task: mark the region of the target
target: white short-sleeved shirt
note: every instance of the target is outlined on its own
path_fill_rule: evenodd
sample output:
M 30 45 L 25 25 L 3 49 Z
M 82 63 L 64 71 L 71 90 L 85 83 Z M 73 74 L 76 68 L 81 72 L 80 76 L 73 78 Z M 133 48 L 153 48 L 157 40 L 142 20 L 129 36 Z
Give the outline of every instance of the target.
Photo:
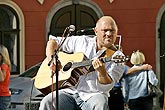
M 82 100 L 87 101 L 91 96 L 102 93 L 108 96 L 109 96 L 109 92 L 113 87 L 116 82 L 120 79 L 123 74 L 124 70 L 124 65 L 117 65 L 116 63 L 109 61 L 111 62 L 106 62 L 106 68 L 107 72 L 111 77 L 113 80 L 114 81 L 110 84 L 100 84 L 97 79 L 97 72 L 95 71 L 93 71 L 87 74 L 80 76 L 78 84 L 74 87 L 69 88 L 65 89 L 61 89 L 63 90 L 70 93 L 78 93 Z M 63 51 L 71 53 L 81 52 L 90 60 L 96 57 L 97 56 L 96 47 L 96 36 L 94 37 L 89 37 L 84 35 L 82 36 L 73 36 L 66 38 L 61 48 L 62 50 Z M 50 34 L 49 39 L 55 39 L 58 44 L 60 43 L 62 38 L 60 37 L 55 37 L 51 35 Z M 113 55 L 113 56 L 118 55 L 122 55 L 124 54 L 120 51 L 116 51 Z

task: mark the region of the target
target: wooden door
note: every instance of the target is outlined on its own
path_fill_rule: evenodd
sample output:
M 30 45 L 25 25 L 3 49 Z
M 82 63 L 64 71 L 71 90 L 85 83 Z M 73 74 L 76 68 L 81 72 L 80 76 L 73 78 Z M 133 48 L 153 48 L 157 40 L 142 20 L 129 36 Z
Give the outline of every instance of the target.
M 56 36 L 61 36 L 65 28 L 70 25 L 74 25 L 75 26 L 75 30 L 73 34 L 77 34 L 76 32 L 81 29 L 84 29 L 91 28 L 95 27 L 95 24 L 98 19 L 98 16 L 96 14 L 91 8 L 87 7 L 88 6 L 73 4 L 75 5 L 70 5 L 60 9 L 59 11 L 55 13 L 52 19 L 50 29 L 50 33 L 48 33 Z M 83 34 L 94 34 L 94 32 L 92 31 L 87 32 L 86 30 L 86 33 L 80 33 Z

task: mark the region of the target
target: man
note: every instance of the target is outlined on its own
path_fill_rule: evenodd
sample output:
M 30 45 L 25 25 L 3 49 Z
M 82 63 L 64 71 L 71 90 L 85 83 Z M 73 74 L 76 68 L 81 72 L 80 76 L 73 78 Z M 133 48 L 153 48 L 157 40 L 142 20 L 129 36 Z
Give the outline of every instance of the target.
M 97 21 L 95 29 L 94 29 L 96 36 L 92 38 L 87 36 L 72 36 L 67 38 L 62 46 L 62 50 L 66 52 L 71 53 L 82 52 L 88 59 L 92 60 L 92 64 L 95 71 L 91 71 L 87 74 L 80 76 L 79 81 L 76 86 L 73 86 L 69 88 L 59 90 L 59 106 L 60 110 L 109 110 L 108 103 L 109 92 L 117 81 L 121 78 L 122 74 L 124 71 L 124 65 L 119 65 L 112 61 L 111 61 L 104 63 L 98 58 L 99 56 L 98 52 L 99 53 L 106 48 L 107 49 L 112 49 L 114 48 L 114 44 L 116 40 L 118 29 L 116 23 L 112 17 L 108 16 L 103 16 Z M 56 96 L 51 93 L 46 96 L 45 96 L 41 102 L 39 110 L 56 110 L 56 104 L 55 102 Z M 59 44 L 61 42 L 59 36 L 58 38 L 51 36 L 50 37 L 46 49 L 46 54 L 49 61 L 50 61 L 52 55 L 53 55 Z M 120 51 L 114 51 L 114 52 L 111 57 L 118 55 L 122 55 L 124 54 Z M 55 63 L 52 63 L 51 67 L 50 67 L 54 72 L 55 70 Z M 55 100 L 52 100 L 52 96 L 53 98 Z M 51 103 L 54 102 L 53 104 Z

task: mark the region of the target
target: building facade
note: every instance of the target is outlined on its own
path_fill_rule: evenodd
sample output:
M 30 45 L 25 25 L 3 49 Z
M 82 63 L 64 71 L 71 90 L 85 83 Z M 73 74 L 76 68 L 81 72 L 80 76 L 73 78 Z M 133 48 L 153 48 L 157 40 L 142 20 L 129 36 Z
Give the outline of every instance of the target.
M 49 33 L 57 36 L 62 35 L 64 28 L 72 24 L 77 28 L 73 34 L 78 34 L 77 32 L 82 29 L 89 29 L 94 27 L 96 22 L 98 18 L 104 15 L 109 15 L 113 17 L 117 22 L 119 29 L 119 33 L 122 37 L 121 44 L 126 55 L 130 55 L 132 51 L 136 50 L 140 50 L 145 54 L 146 58 L 146 62 L 152 65 L 154 70 L 158 77 L 160 82 L 160 87 L 163 91 L 164 86 L 165 72 L 165 68 L 163 68 L 165 64 L 165 27 L 165 1 L 163 0 L 111 0 L 0 0 L 0 43 L 6 45 L 9 49 L 12 62 L 12 74 L 19 74 L 33 65 L 37 63 L 42 62 L 45 57 L 45 49 Z M 163 103 L 163 96 L 161 99 L 161 107 Z M 80 34 L 86 34 L 85 32 Z

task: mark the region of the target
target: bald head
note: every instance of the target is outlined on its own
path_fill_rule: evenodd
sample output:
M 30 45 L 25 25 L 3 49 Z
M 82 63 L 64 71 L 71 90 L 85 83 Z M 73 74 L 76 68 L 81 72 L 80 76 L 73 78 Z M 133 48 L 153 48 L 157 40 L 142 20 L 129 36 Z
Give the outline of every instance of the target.
M 96 24 L 96 28 L 100 27 L 102 24 L 106 24 L 107 23 L 111 25 L 112 27 L 113 28 L 117 31 L 118 30 L 117 25 L 114 19 L 110 16 L 104 16 L 102 17 L 98 20 Z

